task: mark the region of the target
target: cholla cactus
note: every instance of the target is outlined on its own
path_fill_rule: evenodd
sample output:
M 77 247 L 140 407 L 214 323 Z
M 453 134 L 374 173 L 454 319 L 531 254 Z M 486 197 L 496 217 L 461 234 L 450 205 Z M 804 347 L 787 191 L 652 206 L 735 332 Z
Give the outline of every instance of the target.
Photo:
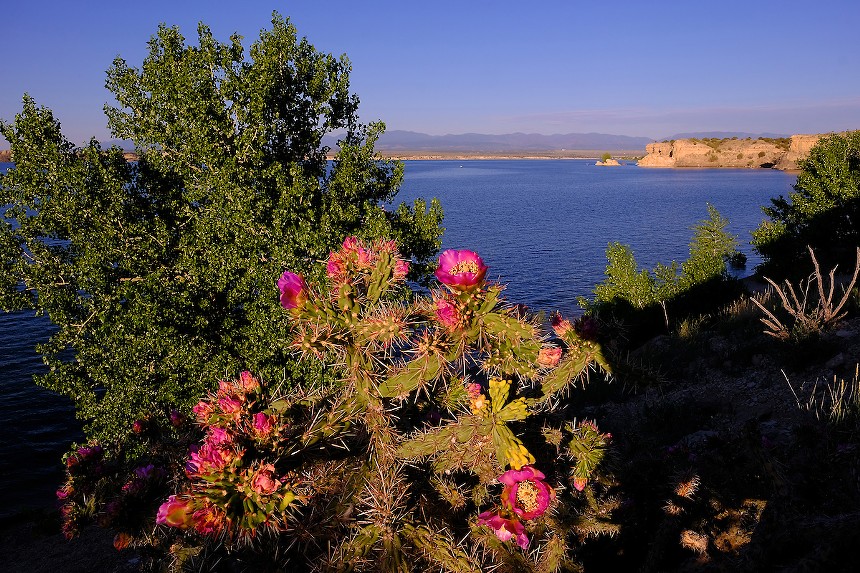
M 207 436 L 191 455 L 187 465 L 188 485 L 162 504 L 157 520 L 168 527 L 191 529 L 229 543 L 250 542 L 262 530 L 284 536 L 290 559 L 313 569 L 406 571 L 417 570 L 479 571 L 499 562 L 517 566 L 569 562 L 566 532 L 552 515 L 580 492 L 563 487 L 567 481 L 579 488 L 599 463 L 609 437 L 590 424 L 560 426 L 556 447 L 551 449 L 539 430 L 565 395 L 594 368 L 610 371 L 597 343 L 559 316 L 553 324 L 560 345 L 549 343 L 535 322 L 502 301 L 502 287 L 485 281 L 487 267 L 477 254 L 464 250 L 443 252 L 436 275 L 441 284 L 427 295 L 408 295 L 404 280 L 409 268 L 392 242 L 365 243 L 350 237 L 327 260 L 328 285 L 309 286 L 300 275 L 285 271 L 279 282 L 282 306 L 294 318 L 294 348 L 308 360 L 321 360 L 338 374 L 338 383 L 330 388 L 296 389 L 273 399 L 253 376 L 244 373 L 237 382 L 222 382 L 217 392 L 200 402 L 194 411 Z M 567 456 L 547 455 L 552 449 Z

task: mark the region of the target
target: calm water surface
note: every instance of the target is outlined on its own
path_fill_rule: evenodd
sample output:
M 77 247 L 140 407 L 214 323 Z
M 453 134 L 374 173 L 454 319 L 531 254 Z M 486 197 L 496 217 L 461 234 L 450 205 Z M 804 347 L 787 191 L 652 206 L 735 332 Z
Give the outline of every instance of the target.
M 414 197 L 440 197 L 445 212 L 443 248 L 468 248 L 478 252 L 490 268 L 489 276 L 506 283 L 508 299 L 541 310 L 577 313 L 576 296 L 590 295 L 594 285 L 602 281 L 606 264 L 605 253 L 608 242 L 618 241 L 632 246 L 639 266 L 651 268 L 658 262 L 687 259 L 692 226 L 707 218 L 707 203 L 713 204 L 730 222 L 729 231 L 738 236 L 750 270 L 760 261 L 749 246 L 750 233 L 763 219 L 760 207 L 769 204 L 769 198 L 788 194 L 797 176 L 773 170 L 644 169 L 629 164 L 618 167 L 596 167 L 593 160 L 557 160 L 483 161 L 406 161 L 404 185 L 397 200 L 410 200 Z
M 507 297 L 513 302 L 526 304 L 536 310 L 559 310 L 570 315 L 578 311 L 576 296 L 588 295 L 604 275 L 606 245 L 613 240 L 631 245 L 641 266 L 686 259 L 692 226 L 707 216 L 706 204 L 710 202 L 731 222 L 730 231 L 739 236 L 751 268 L 757 261 L 748 243 L 750 231 L 763 219 L 760 209 L 772 197 L 789 193 L 796 176 L 772 170 L 667 170 L 641 169 L 634 166 L 596 167 L 593 160 L 511 161 L 406 161 L 405 180 L 397 202 L 438 196 L 445 211 L 443 248 L 467 248 L 477 251 L 490 267 L 490 276 L 507 284 Z M 62 475 L 60 457 L 71 441 L 82 439 L 68 400 L 32 384 L 32 376 L 45 370 L 33 346 L 51 335 L 51 323 L 30 313 L 0 314 L 0 519 L 30 506 L 49 506 Z

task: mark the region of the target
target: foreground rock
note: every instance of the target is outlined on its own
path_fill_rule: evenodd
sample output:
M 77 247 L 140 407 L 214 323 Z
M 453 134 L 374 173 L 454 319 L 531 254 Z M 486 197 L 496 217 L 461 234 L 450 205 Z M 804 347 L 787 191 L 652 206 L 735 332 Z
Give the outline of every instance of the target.
M 774 168 L 784 170 L 798 170 L 798 161 L 807 158 L 810 149 L 818 142 L 822 135 L 794 135 L 790 138 L 774 139 L 767 138 L 751 139 L 685 139 L 647 144 L 646 155 L 637 164 L 643 167 L 746 168 Z

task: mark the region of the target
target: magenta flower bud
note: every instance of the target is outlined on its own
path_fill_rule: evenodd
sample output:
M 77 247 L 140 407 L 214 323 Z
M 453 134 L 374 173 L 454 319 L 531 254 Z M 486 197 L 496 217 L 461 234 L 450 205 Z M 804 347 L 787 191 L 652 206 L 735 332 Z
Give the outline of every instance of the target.
M 272 464 L 268 464 L 261 467 L 252 478 L 251 487 L 255 492 L 261 495 L 270 495 L 276 491 L 281 486 L 281 482 L 276 479 L 274 475 L 274 467 Z
M 551 318 L 551 325 L 557 336 L 563 338 L 572 327 L 571 323 L 566 319 L 559 313 L 554 313 Z
M 208 401 L 202 400 L 192 408 L 192 412 L 196 415 L 198 421 L 202 424 L 206 424 L 210 417 L 213 412 L 213 406 Z
M 393 272 L 393 276 L 395 280 L 403 280 L 407 275 L 409 271 L 409 262 L 403 259 L 398 259 L 395 264 L 395 267 Z
M 562 349 L 558 347 L 549 347 L 547 348 L 541 348 L 538 355 L 537 361 L 540 366 L 550 368 L 557 366 L 560 360 L 562 353 Z
M 460 318 L 458 310 L 456 306 L 451 300 L 440 298 L 435 300 L 436 312 L 436 318 L 439 323 L 448 330 L 453 330 L 457 328 L 460 322 Z
M 218 407 L 224 414 L 237 416 L 242 410 L 242 400 L 235 397 L 225 397 L 218 400 Z
M 545 475 L 534 467 L 527 465 L 518 470 L 508 470 L 497 479 L 505 486 L 502 493 L 502 504 L 522 519 L 528 520 L 542 515 L 555 495 L 554 490 L 544 482 Z
M 244 371 L 240 373 L 239 382 L 239 386 L 243 392 L 248 393 L 255 391 L 260 387 L 260 383 L 258 379 L 253 376 L 249 371 Z
M 468 250 L 446 250 L 441 254 L 438 267 L 434 274 L 438 280 L 452 289 L 459 291 L 466 291 L 478 288 L 482 285 L 488 268 L 477 254 Z
M 293 273 L 289 271 L 285 271 L 278 282 L 278 287 L 280 291 L 280 302 L 284 309 L 292 309 L 301 306 L 307 299 L 307 292 L 308 288 L 303 277 L 299 274 Z
M 133 423 L 132 428 L 133 432 L 138 435 L 142 434 L 144 432 L 145 428 L 144 422 L 141 420 L 135 420 Z

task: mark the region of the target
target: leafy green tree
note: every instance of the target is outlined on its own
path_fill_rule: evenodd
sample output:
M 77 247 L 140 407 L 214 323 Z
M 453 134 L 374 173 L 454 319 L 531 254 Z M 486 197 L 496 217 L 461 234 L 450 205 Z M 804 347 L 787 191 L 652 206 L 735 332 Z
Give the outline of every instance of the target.
M 753 245 L 765 260 L 759 271 L 780 278 L 797 275 L 797 262 L 806 260 L 807 246 L 812 247 L 822 265 L 829 267 L 840 263 L 849 267 L 854 261 L 855 247 L 860 245 L 860 131 L 826 136 L 812 148 L 807 159 L 800 163 L 801 170 L 793 191 L 788 196 L 771 199 L 771 206 L 762 208 L 768 218 L 753 233 Z
M 50 370 L 37 382 L 72 398 L 91 438 L 112 439 L 126 434 L 133 419 L 190 407 L 216 380 L 248 368 L 270 382 L 313 380 L 322 372 L 289 362 L 290 330 L 279 303 L 276 281 L 286 267 L 320 277 L 320 262 L 348 235 L 396 240 L 402 253 L 413 262 L 413 278 L 418 278 L 440 246 L 442 207 L 420 201 L 386 210 L 402 179 L 402 164 L 378 159 L 373 147 L 383 125 L 360 126 L 356 117 L 358 98 L 349 92 L 349 61 L 316 51 L 286 19 L 274 14 L 270 31 L 263 31 L 246 54 L 238 35 L 225 44 L 216 41 L 207 27 L 199 25 L 197 46 L 188 46 L 177 28 L 161 26 L 149 43 L 149 53 L 139 69 L 115 59 L 106 80 L 120 106 L 105 107 L 113 137 L 131 139 L 137 146 L 139 162 L 127 162 L 118 148 L 102 149 L 96 141 L 77 149 L 66 139 L 52 113 L 26 96 L 14 122 L 0 124 L 0 131 L 11 144 L 16 167 L 0 180 L 0 204 L 8 205 L 0 231 L 0 303 L 5 310 L 32 309 L 47 315 L 58 328 L 49 341 L 38 348 Z M 329 164 L 322 136 L 336 130 L 343 134 L 338 153 Z
M 635 309 L 641 310 L 658 305 L 662 308 L 665 324 L 669 328 L 668 302 L 709 281 L 724 277 L 727 269 L 727 261 L 736 252 L 738 240 L 726 230 L 729 221 L 722 216 L 713 205 L 707 204 L 709 217 L 693 227 L 694 234 L 690 244 L 689 258 L 680 265 L 674 261 L 668 265 L 658 263 L 653 270 L 640 270 L 631 247 L 617 242 L 610 243 L 606 253 L 608 264 L 605 271 L 606 279 L 594 289 L 595 298 L 594 303 L 597 307 L 611 305 L 621 302 Z

